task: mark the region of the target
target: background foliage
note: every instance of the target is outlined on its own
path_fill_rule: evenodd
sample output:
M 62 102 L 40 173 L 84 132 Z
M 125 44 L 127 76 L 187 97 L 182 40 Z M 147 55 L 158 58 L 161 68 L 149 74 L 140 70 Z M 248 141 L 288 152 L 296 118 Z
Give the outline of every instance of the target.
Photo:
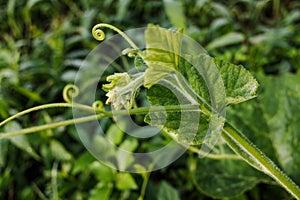
M 94 0 L 66 1 L 48 0 L 8 1 L 0 0 L 0 121 L 21 110 L 45 103 L 62 101 L 61 91 L 66 84 L 74 82 L 74 77 L 81 63 L 87 55 L 98 43 L 91 36 L 91 29 L 96 23 L 103 22 L 112 24 L 124 30 L 145 26 L 149 23 L 158 24 L 163 27 L 184 27 L 187 34 L 202 44 L 211 55 L 236 64 L 242 64 L 254 74 L 260 83 L 261 87 L 257 98 L 232 108 L 227 112 L 227 119 L 246 133 L 249 138 L 293 178 L 300 185 L 300 154 L 298 148 L 300 144 L 299 124 L 300 84 L 299 64 L 300 50 L 300 2 L 296 0 L 263 0 L 259 1 L 243 0 L 216 1 L 204 0 L 153 0 L 149 1 L 135 0 L 108 0 L 98 1 Z M 198 155 L 188 152 L 170 166 L 150 174 L 135 174 L 121 173 L 111 169 L 98 162 L 86 151 L 78 137 L 74 127 L 70 126 L 35 134 L 0 141 L 0 199 L 137 199 L 143 189 L 143 183 L 149 178 L 144 199 L 209 199 L 213 197 L 231 199 L 288 199 L 289 195 L 282 189 L 269 179 L 237 160 L 224 160 L 198 159 Z M 72 117 L 69 109 L 50 109 L 25 116 L 4 127 L 1 132 L 58 121 Z M 163 137 L 158 140 L 148 140 L 136 146 L 137 141 L 123 141 L 136 148 L 152 149 L 169 140 Z M 107 134 L 116 137 L 124 134 L 108 119 L 101 122 L 107 130 Z M 242 187 L 237 189 L 233 183 Z M 100 93 L 102 100 L 107 99 Z M 136 119 L 142 123 L 142 117 Z

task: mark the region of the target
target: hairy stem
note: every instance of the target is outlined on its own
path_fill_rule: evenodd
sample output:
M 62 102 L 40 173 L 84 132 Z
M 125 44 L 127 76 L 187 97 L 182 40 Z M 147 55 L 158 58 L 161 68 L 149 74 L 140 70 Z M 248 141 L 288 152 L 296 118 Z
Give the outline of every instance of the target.
M 204 152 L 200 149 L 192 146 L 186 147 L 188 146 L 182 145 L 187 148 L 188 148 L 188 150 L 199 155 L 204 156 L 211 159 L 218 160 L 227 159 L 236 160 L 240 160 L 243 159 L 239 156 L 234 154 L 215 154 L 211 153 L 207 154 L 207 152 Z
M 291 194 L 297 199 L 300 199 L 300 188 L 283 172 L 279 168 L 262 152 L 254 145 L 241 133 L 232 126 L 230 124 L 226 123 L 223 129 L 222 136 L 230 147 L 247 162 L 254 167 L 263 172 L 271 177 Z

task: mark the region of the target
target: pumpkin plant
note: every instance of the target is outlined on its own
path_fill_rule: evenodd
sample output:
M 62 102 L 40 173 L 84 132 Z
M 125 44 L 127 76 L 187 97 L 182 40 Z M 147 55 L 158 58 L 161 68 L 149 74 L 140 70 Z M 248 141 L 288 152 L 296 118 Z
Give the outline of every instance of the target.
M 206 51 L 196 45 L 182 33 L 182 29 L 164 29 L 154 25 L 149 25 L 145 31 L 144 36 L 146 47 L 145 49 L 138 48 L 136 44 L 124 33 L 115 27 L 107 24 L 97 24 L 92 31 L 94 38 L 98 40 L 104 40 L 105 35 L 101 28 L 109 28 L 117 32 L 132 46 L 123 50 L 123 54 L 134 60 L 135 72 L 116 73 L 107 77 L 107 84 L 103 84 L 102 88 L 106 93 L 107 98 L 106 103 L 112 105 L 112 110 L 105 109 L 101 101 L 96 101 L 91 106 L 76 103 L 76 97 L 79 93 L 79 89 L 74 85 L 67 85 L 62 93 L 66 103 L 55 103 L 38 106 L 21 112 L 1 122 L 0 127 L 14 119 L 30 112 L 53 107 L 68 107 L 89 113 L 91 114 L 68 120 L 37 126 L 0 134 L 0 139 L 8 138 L 49 129 L 122 115 L 145 115 L 144 121 L 150 125 L 157 127 L 165 133 L 183 148 L 196 153 L 201 157 L 211 158 L 210 162 L 199 157 L 198 166 L 210 166 L 214 168 L 215 162 L 225 162 L 229 165 L 248 165 L 265 174 L 252 171 L 246 177 L 256 177 L 246 179 L 238 175 L 239 171 L 233 171 L 222 177 L 214 176 L 214 172 L 210 168 L 205 171 L 200 171 L 196 168 L 190 169 L 196 173 L 194 180 L 200 188 L 215 197 L 220 197 L 229 192 L 234 196 L 248 189 L 262 180 L 270 181 L 267 176 L 272 178 L 295 198 L 300 199 L 300 191 L 299 187 L 241 132 L 234 127 L 226 117 L 226 108 L 234 104 L 239 104 L 254 98 L 259 84 L 249 71 L 240 65 L 235 65 L 209 56 Z M 146 97 L 150 106 L 144 106 L 138 107 L 135 101 L 141 89 L 146 90 Z M 147 168 L 139 168 L 138 172 L 150 171 L 156 167 L 158 161 L 153 161 L 152 165 Z M 202 182 L 210 180 L 216 181 L 215 190 L 210 185 L 205 186 Z M 237 184 L 233 187 L 228 186 L 233 182 Z M 230 154 L 233 149 L 236 155 Z

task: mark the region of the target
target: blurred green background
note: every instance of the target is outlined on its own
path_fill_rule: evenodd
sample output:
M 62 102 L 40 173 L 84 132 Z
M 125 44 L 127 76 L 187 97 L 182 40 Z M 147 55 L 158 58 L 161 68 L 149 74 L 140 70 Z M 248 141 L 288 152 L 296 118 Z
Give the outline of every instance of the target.
M 257 99 L 228 110 L 228 120 L 244 131 L 247 136 L 293 178 L 300 185 L 300 136 L 299 131 L 300 79 L 299 75 L 300 63 L 300 0 L 263 0 L 259 1 L 245 0 L 212 1 L 208 0 L 115 0 L 68 0 L 64 1 L 52 0 L 0 0 L 0 121 L 18 112 L 31 107 L 52 102 L 62 102 L 62 90 L 66 84 L 74 82 L 75 75 L 81 63 L 92 49 L 100 43 L 92 39 L 91 30 L 96 23 L 109 23 L 123 30 L 144 27 L 151 23 L 167 28 L 174 27 L 183 27 L 186 34 L 200 43 L 212 56 L 226 60 L 235 64 L 242 64 L 256 76 L 261 85 Z M 200 170 L 204 175 L 209 168 L 209 173 L 232 176 L 222 172 L 223 167 L 231 167 L 222 160 L 217 163 L 201 162 L 195 154 L 188 152 L 167 168 L 148 174 L 131 174 L 118 172 L 107 167 L 94 159 L 87 151 L 79 140 L 74 127 L 70 126 L 36 133 L 14 139 L 0 141 L 0 199 L 136 199 L 145 192 L 145 199 L 210 199 L 214 197 L 225 199 L 288 199 L 289 195 L 282 189 L 269 179 L 253 177 L 254 181 L 233 196 L 227 191 L 217 195 L 215 191 L 219 185 L 198 174 Z M 72 114 L 69 109 L 49 109 L 27 115 L 20 118 L 0 129 L 3 132 L 71 118 Z M 121 131 L 108 119 L 102 122 L 110 135 Z M 165 139 L 144 141 L 138 148 L 150 149 L 159 143 L 163 143 Z M 105 101 L 105 97 L 102 93 L 101 100 Z M 235 184 L 239 184 L 241 180 L 236 180 Z M 241 171 L 241 176 L 248 174 Z M 233 169 L 236 174 L 240 171 Z

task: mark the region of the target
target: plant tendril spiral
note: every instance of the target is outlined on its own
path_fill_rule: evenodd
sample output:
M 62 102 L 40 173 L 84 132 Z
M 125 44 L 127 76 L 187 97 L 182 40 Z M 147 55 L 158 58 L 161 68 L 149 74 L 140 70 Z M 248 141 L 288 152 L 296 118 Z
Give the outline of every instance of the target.
M 79 94 L 79 88 L 76 86 L 72 84 L 69 84 L 65 86 L 63 90 L 63 100 L 64 98 L 65 102 L 70 103 L 72 103 L 72 99 L 78 96 Z
M 101 23 L 96 25 L 92 28 L 92 34 L 95 39 L 99 41 L 103 41 L 105 38 L 105 33 L 100 29 L 103 27 L 109 28 L 110 29 L 116 32 L 122 36 L 130 45 L 133 49 L 135 49 L 139 50 L 139 49 L 133 41 L 123 32 L 119 29 L 114 26 L 105 23 Z
M 103 112 L 104 110 L 103 102 L 98 100 L 99 101 L 95 101 L 92 105 L 92 106 L 95 110 L 95 111 L 99 112 Z

